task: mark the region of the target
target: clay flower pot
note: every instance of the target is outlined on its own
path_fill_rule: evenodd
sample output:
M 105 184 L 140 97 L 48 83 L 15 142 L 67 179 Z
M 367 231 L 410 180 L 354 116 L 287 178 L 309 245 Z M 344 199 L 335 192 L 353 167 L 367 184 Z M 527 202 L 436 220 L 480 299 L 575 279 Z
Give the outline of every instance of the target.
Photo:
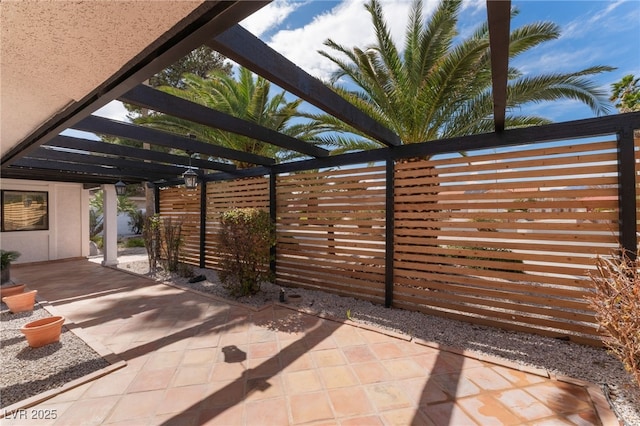
M 9 296 L 2 297 L 2 301 L 7 305 L 10 311 L 14 313 L 21 312 L 29 311 L 33 310 L 37 290 L 33 290 L 31 291 Z
M 44 346 L 51 343 L 59 341 L 61 331 L 65 318 L 61 316 L 52 316 L 28 323 L 21 327 L 20 331 L 24 334 L 30 347 L 35 348 Z
M 17 284 L 19 285 L 5 286 L 0 287 L 0 295 L 2 298 L 12 296 L 18 294 L 23 293 L 25 286 L 24 284 Z
M 288 303 L 293 305 L 297 305 L 301 304 L 302 300 L 303 299 L 301 295 L 296 294 L 292 294 L 287 296 L 287 301 Z

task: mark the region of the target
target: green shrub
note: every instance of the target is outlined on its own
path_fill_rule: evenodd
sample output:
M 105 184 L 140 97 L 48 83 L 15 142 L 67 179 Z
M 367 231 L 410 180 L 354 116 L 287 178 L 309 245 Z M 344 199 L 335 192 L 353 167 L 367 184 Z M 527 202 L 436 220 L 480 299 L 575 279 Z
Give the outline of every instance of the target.
M 275 244 L 275 228 L 268 213 L 262 210 L 251 208 L 236 208 L 223 213 L 221 217 L 221 228 L 220 241 L 224 251 L 221 255 L 221 271 L 219 275 L 221 280 L 230 290 L 232 295 L 238 297 L 257 293 L 260 289 L 260 282 L 274 279 L 268 265 L 271 258 L 270 250 Z
M 143 238 L 130 238 L 125 241 L 125 247 L 128 248 L 141 247 L 145 247 L 145 242 Z
M 640 251 L 635 261 L 625 255 L 621 256 L 599 257 L 596 262 L 597 270 L 589 276 L 595 285 L 594 294 L 588 298 L 591 306 L 596 311 L 596 318 L 605 335 L 603 340 L 608 349 L 620 360 L 636 382 L 640 387 Z
M 98 248 L 98 249 L 102 249 L 104 245 L 103 237 L 98 235 L 95 235 L 91 237 L 90 240 L 94 242 Z
M 17 251 L 8 250 L 0 249 L 0 269 L 4 269 L 8 267 L 12 262 L 18 259 L 21 255 L 21 253 Z

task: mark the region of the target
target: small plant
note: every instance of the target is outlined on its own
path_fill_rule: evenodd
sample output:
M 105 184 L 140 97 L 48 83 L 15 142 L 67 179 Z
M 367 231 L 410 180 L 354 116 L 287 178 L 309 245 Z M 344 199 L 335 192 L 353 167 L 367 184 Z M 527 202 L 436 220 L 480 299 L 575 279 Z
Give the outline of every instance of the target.
M 16 261 L 20 256 L 22 254 L 16 251 L 11 251 L 0 249 L 0 272 L 1 270 L 0 284 L 10 282 L 10 268 L 11 262 Z
M 251 208 L 238 208 L 222 213 L 220 241 L 226 252 L 222 253 L 220 279 L 230 290 L 232 295 L 238 297 L 258 293 L 261 281 L 269 281 L 273 279 L 269 266 L 269 262 L 271 258 L 270 250 L 275 244 L 275 228 L 268 213 L 262 210 Z
M 170 216 L 164 219 L 162 226 L 162 249 L 164 265 L 167 271 L 172 272 L 178 272 L 180 252 L 183 243 L 182 232 L 182 221 L 174 221 Z
M 92 239 L 102 232 L 103 228 L 103 217 L 97 213 L 94 209 L 90 209 L 89 213 L 90 237 Z
M 94 242 L 96 245 L 98 249 L 102 249 L 104 245 L 104 241 L 102 236 L 97 235 L 90 237 L 90 240 Z
M 598 257 L 596 264 L 597 270 L 589 275 L 595 286 L 595 293 L 588 298 L 591 306 L 596 311 L 596 318 L 605 335 L 604 342 L 608 349 L 620 360 L 636 382 L 640 387 L 640 256 L 633 260 L 626 254 L 618 256 Z
M 150 215 L 145 218 L 142 234 L 148 257 L 150 273 L 152 274 L 156 273 L 161 256 L 161 220 L 159 215 Z
M 0 249 L 0 269 L 6 269 L 11 263 L 12 262 L 18 259 L 21 255 L 21 253 L 16 251 L 11 251 Z
M 186 263 L 180 262 L 177 269 L 177 273 L 180 277 L 187 278 L 191 278 L 195 276 L 192 266 Z
M 145 242 L 143 238 L 130 238 L 125 241 L 124 246 L 127 248 L 141 247 L 145 247 Z
M 346 314 L 347 319 L 349 320 L 353 320 L 351 313 L 351 309 L 347 309 Z
M 127 212 L 129 217 L 128 224 L 131 230 L 135 234 L 141 234 L 144 226 L 144 222 L 145 216 L 142 210 L 134 210 Z

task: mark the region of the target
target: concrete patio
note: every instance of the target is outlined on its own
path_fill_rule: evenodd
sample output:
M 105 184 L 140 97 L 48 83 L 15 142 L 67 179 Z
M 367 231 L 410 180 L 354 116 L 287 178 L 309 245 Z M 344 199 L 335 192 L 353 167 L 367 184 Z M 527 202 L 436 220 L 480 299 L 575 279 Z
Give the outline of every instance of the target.
M 619 424 L 596 385 L 547 377 L 544 371 L 520 369 L 491 359 L 439 349 L 436 345 L 366 327 L 304 314 L 281 304 L 257 311 L 82 260 L 15 266 L 13 280 L 25 283 L 65 317 L 69 326 L 90 336 L 127 363 L 125 367 L 38 404 L 33 408 L 55 410 L 56 420 L 2 419 L 2 425 L 46 424 L 65 425 L 279 425 L 298 424 L 321 425 L 418 425 Z

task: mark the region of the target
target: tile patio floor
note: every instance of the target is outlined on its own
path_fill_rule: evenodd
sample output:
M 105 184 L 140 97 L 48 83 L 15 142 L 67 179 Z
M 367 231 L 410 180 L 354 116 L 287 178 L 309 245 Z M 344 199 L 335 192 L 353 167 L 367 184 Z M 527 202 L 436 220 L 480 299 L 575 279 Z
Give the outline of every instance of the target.
M 25 283 L 67 318 L 67 325 L 81 329 L 128 364 L 123 368 L 40 403 L 35 408 L 57 410 L 55 422 L 2 419 L 2 425 L 44 424 L 67 425 L 298 425 L 513 425 L 618 424 L 600 393 L 589 384 L 560 381 L 446 351 L 379 332 L 305 314 L 278 305 L 255 311 L 82 260 L 18 266 L 12 269 L 14 280 Z

